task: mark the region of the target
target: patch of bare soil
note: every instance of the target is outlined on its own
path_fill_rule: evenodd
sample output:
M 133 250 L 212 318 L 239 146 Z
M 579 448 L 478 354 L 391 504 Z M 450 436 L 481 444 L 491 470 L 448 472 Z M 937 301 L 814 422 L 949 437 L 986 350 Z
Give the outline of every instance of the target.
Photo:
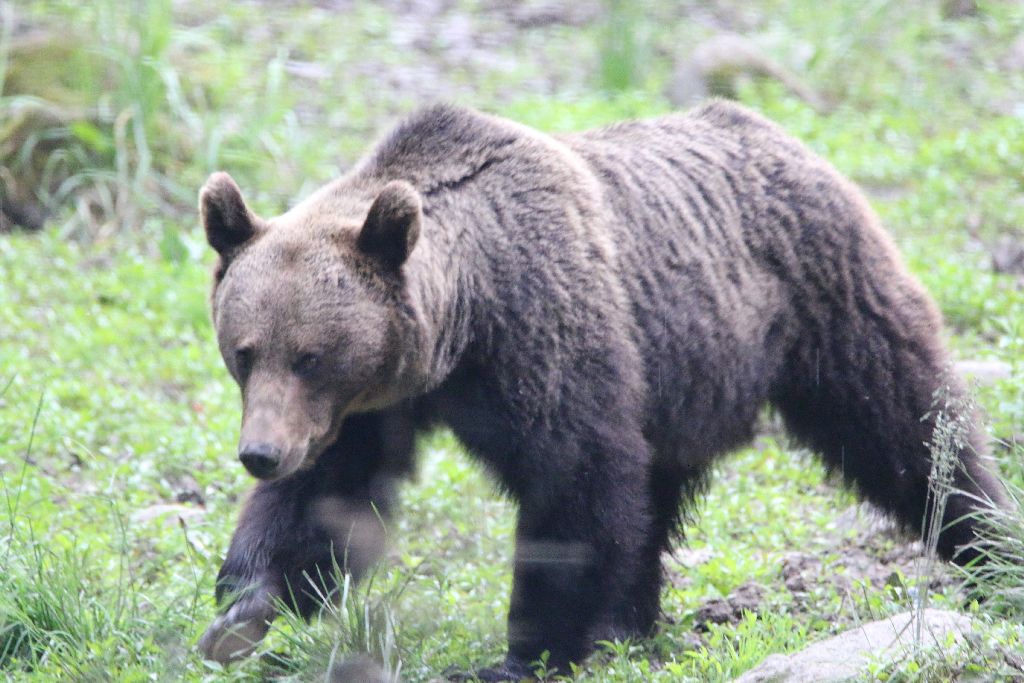
M 924 550 L 920 541 L 909 537 L 892 521 L 866 503 L 849 507 L 838 519 L 836 533 L 839 537 L 834 560 L 821 562 L 825 571 L 844 567 L 853 582 L 869 582 L 875 589 L 891 583 L 894 572 L 912 578 L 921 570 L 921 563 L 925 561 Z M 932 591 L 957 584 L 959 580 L 942 561 L 933 562 L 929 586 Z M 796 569 L 802 563 L 806 566 L 814 562 L 800 558 L 807 554 L 795 553 L 783 562 L 782 572 L 788 588 L 796 593 L 798 585 L 790 586 L 790 580 L 801 574 Z M 850 584 L 839 580 L 832 580 L 839 588 L 848 588 Z M 788 565 L 790 578 L 786 577 Z
M 777 578 L 793 598 L 787 609 L 792 614 L 814 616 L 831 620 L 837 625 L 857 620 L 856 610 L 849 608 L 863 591 L 876 592 L 887 589 L 905 595 L 917 590 L 918 577 L 927 577 L 928 591 L 939 591 L 959 584 L 960 580 L 943 561 L 926 562 L 921 543 L 907 538 L 893 523 L 863 503 L 852 507 L 839 516 L 836 528 L 821 546 L 810 552 L 796 551 L 784 555 Z M 769 601 L 776 602 L 765 586 L 748 581 L 727 596 L 708 600 L 696 611 L 695 624 L 697 631 L 707 631 L 712 624 L 737 624 L 745 611 L 756 612 L 767 607 Z M 842 607 L 834 614 L 821 614 L 830 594 L 842 596 Z M 835 545 L 827 545 L 830 537 Z
M 707 632 L 712 624 L 735 624 L 741 620 L 745 611 L 757 612 L 765 595 L 765 588 L 757 583 L 749 582 L 740 586 L 725 598 L 717 598 L 706 601 L 698 610 L 695 617 L 695 625 L 698 632 Z

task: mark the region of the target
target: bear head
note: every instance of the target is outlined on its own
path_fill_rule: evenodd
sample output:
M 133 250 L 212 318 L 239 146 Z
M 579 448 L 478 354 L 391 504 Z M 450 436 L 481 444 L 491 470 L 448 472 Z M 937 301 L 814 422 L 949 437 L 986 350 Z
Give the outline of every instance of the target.
M 212 175 L 200 193 L 200 213 L 209 244 L 219 255 L 211 298 L 212 314 L 221 354 L 242 395 L 243 413 L 238 453 L 248 472 L 261 479 L 278 479 L 308 467 L 336 439 L 345 415 L 391 405 L 400 387 L 411 332 L 410 307 L 404 304 L 403 267 L 417 242 L 422 218 L 421 198 L 411 185 L 401 180 L 363 187 L 343 195 L 325 190 L 276 219 L 262 220 L 248 209 L 235 182 L 225 172 Z

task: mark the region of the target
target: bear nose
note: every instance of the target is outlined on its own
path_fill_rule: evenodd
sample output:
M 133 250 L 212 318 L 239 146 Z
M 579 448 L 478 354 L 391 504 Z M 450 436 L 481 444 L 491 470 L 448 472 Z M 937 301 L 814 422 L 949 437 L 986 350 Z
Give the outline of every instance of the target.
M 264 478 L 272 474 L 279 464 L 281 452 L 279 448 L 268 443 L 246 443 L 239 448 L 239 458 L 250 474 L 258 478 Z

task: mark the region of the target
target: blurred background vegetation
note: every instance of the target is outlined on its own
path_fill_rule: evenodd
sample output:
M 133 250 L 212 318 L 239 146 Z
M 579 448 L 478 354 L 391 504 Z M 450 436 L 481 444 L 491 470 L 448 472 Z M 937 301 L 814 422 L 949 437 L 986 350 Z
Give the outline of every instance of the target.
M 476 106 L 555 133 L 684 108 L 710 95 L 735 98 L 775 119 L 860 183 L 946 315 L 956 357 L 977 362 L 992 377 L 977 389 L 1002 471 L 1017 485 L 1024 484 L 1024 24 L 1024 4 L 1011 0 L 760 0 L 420 0 L 208 3 L 195 0 L 20 0 L 0 3 L 0 361 L 0 471 L 6 523 L 0 522 L 0 674 L 19 680 L 256 680 L 270 676 L 308 680 L 340 652 L 367 651 L 405 680 L 428 680 L 449 664 L 478 664 L 501 655 L 512 516 L 445 432 L 424 439 L 422 468 L 394 532 L 394 549 L 372 586 L 355 591 L 326 628 L 289 623 L 274 631 L 262 657 L 228 672 L 196 659 L 191 646 L 212 614 L 212 581 L 248 480 L 231 455 L 238 416 L 237 397 L 217 356 L 205 303 L 210 258 L 196 220 L 196 192 L 210 171 L 229 170 L 259 214 L 274 215 L 348 168 L 379 134 L 418 105 L 441 99 Z M 897 540 L 868 538 L 835 520 L 854 501 L 824 480 L 810 455 L 789 449 L 769 428 L 756 445 L 725 464 L 664 597 L 668 623 L 652 643 L 611 646 L 586 680 L 727 680 L 772 652 L 786 652 L 853 622 L 906 609 L 906 559 Z M 992 671 L 1021 676 L 1019 611 L 1011 621 L 991 620 L 974 648 L 923 657 L 885 676 L 898 680 Z M 767 588 L 735 618 L 705 627 L 700 608 L 754 581 Z M 779 574 L 795 550 L 820 558 L 821 587 L 800 593 Z M 939 581 L 940 590 L 958 605 L 955 586 Z M 853 565 L 854 584 L 833 581 Z

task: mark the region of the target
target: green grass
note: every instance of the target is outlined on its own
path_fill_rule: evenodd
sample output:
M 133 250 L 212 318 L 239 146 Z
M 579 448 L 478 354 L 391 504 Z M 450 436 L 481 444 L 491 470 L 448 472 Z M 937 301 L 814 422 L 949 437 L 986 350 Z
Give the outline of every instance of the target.
M 469 668 L 501 657 L 515 514 L 445 430 L 421 438 L 418 476 L 405 489 L 389 552 L 370 582 L 347 593 L 343 604 L 312 625 L 281 619 L 257 657 L 227 670 L 199 659 L 193 645 L 214 614 L 213 581 L 249 480 L 233 455 L 239 416 L 238 395 L 218 356 L 206 305 L 211 258 L 195 221 L 195 190 L 214 168 L 230 169 L 260 212 L 274 214 L 344 168 L 415 99 L 387 80 L 422 58 L 389 42 L 401 18 L 373 3 L 359 3 L 346 15 L 290 5 L 230 6 L 213 12 L 197 3 L 146 2 L 123 14 L 116 5 L 33 0 L 19 9 L 35 21 L 74 28 L 78 47 L 68 80 L 99 114 L 59 132 L 67 155 L 87 161 L 50 202 L 56 213 L 39 235 L 0 235 L 0 675 L 14 680 L 310 680 L 353 652 L 368 651 L 407 681 L 429 681 L 450 665 Z M 818 114 L 769 81 L 741 83 L 741 99 L 784 125 L 864 186 L 916 272 L 943 307 L 956 356 L 1010 363 L 1011 378 L 979 389 L 978 400 L 996 437 L 1008 440 L 1024 426 L 1024 288 L 1011 277 L 990 272 L 987 247 L 1024 225 L 1024 123 L 1019 114 L 1024 74 L 1003 69 L 1000 60 L 1024 23 L 1024 13 L 1012 3 L 983 3 L 982 15 L 957 22 L 943 20 L 936 6 L 894 2 L 804 3 L 774 0 L 749 11 L 750 30 L 776 58 L 796 67 L 835 107 Z M 670 568 L 662 603 L 668 617 L 657 636 L 641 643 L 610 643 L 579 673 L 579 681 L 729 680 L 771 653 L 792 651 L 850 625 L 911 608 L 907 576 L 882 589 L 864 583 L 842 554 L 852 541 L 836 520 L 854 499 L 825 480 L 814 458 L 769 435 L 723 463 Z M 548 131 L 567 131 L 670 110 L 661 92 L 675 54 L 712 32 L 705 23 L 676 19 L 668 2 L 579 26 L 536 29 L 487 48 L 497 67 L 453 61 L 442 74 L 449 99 L 484 107 Z M 876 671 L 895 680 L 927 680 L 961 670 L 1006 670 L 1006 652 L 1022 654 L 1019 611 L 1006 618 L 980 611 L 978 643 L 940 656 L 926 652 L 902 669 Z M 698 609 L 750 582 L 764 586 L 761 603 L 735 623 L 697 630 Z M 788 591 L 780 568 L 794 551 L 817 556 L 823 565 L 807 594 Z M 996 452 L 1008 480 L 1024 486 L 1024 452 L 1020 445 Z M 609 24 L 636 29 L 644 43 L 609 42 Z M 497 21 L 467 0 L 458 5 L 485 28 Z M 24 94 L 0 92 L 0 120 Z M 957 592 L 945 588 L 931 603 L 957 607 Z M 319 65 L 315 76 L 295 76 L 296 63 Z M 539 93 L 529 84 L 542 76 L 556 85 Z M 1020 586 L 1020 576 L 1007 570 L 997 580 Z M 178 495 L 197 488 L 202 504 Z

